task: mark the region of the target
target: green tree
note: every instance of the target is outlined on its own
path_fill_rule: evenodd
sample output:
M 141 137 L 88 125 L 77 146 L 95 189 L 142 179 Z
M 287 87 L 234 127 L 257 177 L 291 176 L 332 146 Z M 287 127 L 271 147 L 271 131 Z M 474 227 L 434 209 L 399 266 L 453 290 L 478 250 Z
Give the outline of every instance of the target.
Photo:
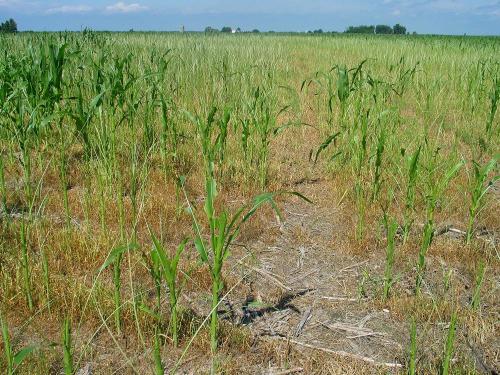
M 369 34 L 374 34 L 375 30 L 375 26 L 371 25 L 369 26 L 365 25 L 361 25 L 359 26 L 349 26 L 347 30 L 344 32 L 348 33 L 352 33 Z
M 402 26 L 404 25 L 396 24 L 393 28 L 394 34 L 406 35 L 406 27 Z
M 206 32 L 204 33 L 215 33 L 219 31 L 218 29 L 214 28 L 210 27 L 212 26 L 207 26 L 204 31 Z
M 391 34 L 393 33 L 393 29 L 390 26 L 386 25 L 377 25 L 375 28 L 375 33 L 378 34 Z
M 226 33 L 230 33 L 232 32 L 232 28 L 228 26 L 224 26 L 221 30 L 221 32 Z
M 3 33 L 15 33 L 18 31 L 17 28 L 17 23 L 13 20 L 15 19 L 10 18 L 10 19 L 0 24 L 0 32 Z

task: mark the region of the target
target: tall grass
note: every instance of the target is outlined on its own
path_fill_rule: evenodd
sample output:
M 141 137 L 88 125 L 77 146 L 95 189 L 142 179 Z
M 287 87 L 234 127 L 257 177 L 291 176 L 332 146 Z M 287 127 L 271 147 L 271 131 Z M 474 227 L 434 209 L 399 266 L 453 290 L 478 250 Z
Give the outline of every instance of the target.
M 471 188 L 471 202 L 469 208 L 469 220 L 466 233 L 466 242 L 470 244 L 474 229 L 474 223 L 484 201 L 484 196 L 495 182 L 500 179 L 499 175 L 494 176 L 488 184 L 484 186 L 486 180 L 491 172 L 496 169 L 497 159 L 493 158 L 486 164 L 484 166 L 480 166 L 477 162 L 473 161 L 473 168 L 474 172 L 472 185 Z

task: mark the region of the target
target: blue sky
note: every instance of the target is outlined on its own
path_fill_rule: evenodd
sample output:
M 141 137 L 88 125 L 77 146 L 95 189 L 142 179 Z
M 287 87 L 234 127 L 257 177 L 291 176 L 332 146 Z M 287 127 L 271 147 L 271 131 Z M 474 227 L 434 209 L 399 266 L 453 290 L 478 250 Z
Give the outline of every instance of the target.
M 219 28 L 226 25 L 245 30 L 253 29 L 283 31 L 304 31 L 316 29 L 343 31 L 348 25 L 367 24 L 391 24 L 400 23 L 406 25 L 409 31 L 425 33 L 491 35 L 500 35 L 500 0 L 345 0 L 341 1 L 329 0 L 211 0 L 185 0 L 181 1 L 163 0 L 48 0 L 44 1 L 28 0 L 0 0 L 0 19 L 14 18 L 18 23 L 20 30 L 80 30 L 86 27 L 98 30 L 179 30 L 182 24 L 188 30 L 203 30 L 206 25 Z

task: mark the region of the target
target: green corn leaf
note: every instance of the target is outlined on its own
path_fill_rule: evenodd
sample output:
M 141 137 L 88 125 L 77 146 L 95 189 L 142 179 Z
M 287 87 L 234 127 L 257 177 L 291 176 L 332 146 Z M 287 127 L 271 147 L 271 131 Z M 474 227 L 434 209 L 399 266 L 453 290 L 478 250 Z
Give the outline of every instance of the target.
M 153 250 L 157 255 L 164 272 L 165 275 L 168 280 L 170 280 L 172 276 L 172 271 L 171 262 L 169 258 L 167 256 L 166 252 L 164 248 L 159 242 L 155 235 L 151 232 L 150 234 L 152 238 L 154 245 L 154 250 Z
M 92 110 L 96 108 L 100 105 L 101 101 L 102 98 L 107 90 L 103 90 L 103 91 L 93 98 L 91 102 L 90 103 L 90 109 Z
M 444 190 L 451 180 L 452 179 L 453 179 L 460 169 L 460 168 L 466 163 L 462 160 L 449 169 L 445 176 L 441 186 L 441 189 Z
M 137 306 L 139 309 L 140 310 L 153 317 L 157 320 L 159 321 L 161 320 L 161 316 L 153 311 L 147 306 L 142 303 L 139 303 Z
M 199 235 L 195 237 L 194 241 L 195 247 L 199 254 L 201 259 L 204 263 L 207 263 L 208 261 L 208 255 L 206 251 L 206 248 L 203 241 Z
M 178 247 L 175 255 L 172 261 L 172 268 L 174 271 L 174 273 L 177 269 L 177 266 L 181 256 L 184 251 L 189 240 L 190 239 L 186 238 L 180 243 Z
M 314 159 L 314 163 L 316 163 L 321 152 L 325 150 L 341 133 L 339 132 L 336 133 L 331 135 L 321 144 L 316 152 Z
M 14 355 L 13 360 L 14 365 L 18 366 L 25 358 L 39 348 L 36 346 L 30 346 L 24 348 L 19 351 Z
M 103 264 L 99 269 L 99 273 L 100 273 L 111 264 L 121 255 L 125 252 L 130 250 L 134 250 L 138 248 L 138 245 L 135 243 L 130 243 L 132 244 L 120 246 L 113 249 L 108 256 L 106 260 Z
M 266 203 L 270 204 L 280 219 L 282 219 L 281 213 L 277 207 L 275 202 L 273 198 L 277 195 L 281 195 L 286 194 L 294 195 L 308 202 L 309 203 L 313 203 L 303 195 L 297 192 L 285 191 L 279 191 L 272 193 L 264 193 L 257 196 L 253 199 L 252 206 L 248 212 L 243 218 L 241 224 L 247 221 L 255 212 L 259 207 Z

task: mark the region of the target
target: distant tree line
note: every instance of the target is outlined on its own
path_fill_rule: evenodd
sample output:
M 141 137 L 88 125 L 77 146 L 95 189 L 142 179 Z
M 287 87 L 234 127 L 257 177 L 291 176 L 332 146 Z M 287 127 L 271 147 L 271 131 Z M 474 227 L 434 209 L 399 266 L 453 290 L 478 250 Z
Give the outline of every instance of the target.
M 407 30 L 405 26 L 397 24 L 392 27 L 388 25 L 371 25 L 349 26 L 345 31 L 345 33 L 366 34 L 396 34 L 403 35 L 407 33 Z M 238 33 L 242 32 L 247 33 L 257 33 L 261 32 L 257 29 L 254 29 L 250 31 L 242 31 L 239 27 L 235 29 L 229 26 L 225 26 L 220 29 L 214 28 L 210 26 L 207 26 L 204 31 L 207 33 L 231 33 L 235 32 Z M 331 32 L 326 32 L 320 28 L 321 29 L 310 30 L 306 32 L 309 34 L 321 34 L 325 33 L 332 34 L 336 33 L 335 31 Z M 270 33 L 273 31 L 267 31 Z
M 388 25 L 370 25 L 350 26 L 346 29 L 345 33 L 368 34 L 395 34 L 402 35 L 406 34 L 407 30 L 405 26 L 397 24 L 392 27 Z
M 204 31 L 206 32 L 204 33 L 216 33 L 220 32 L 225 33 L 232 33 L 233 31 L 233 28 L 229 26 L 225 26 L 220 29 L 214 28 L 210 26 L 207 26 Z M 234 31 L 234 32 L 238 33 L 243 32 L 240 27 L 237 27 Z M 254 29 L 250 32 L 254 33 L 258 33 L 261 32 L 257 29 Z M 244 31 L 247 32 L 249 31 Z
M 17 24 L 11 17 L 10 19 L 0 24 L 0 33 L 15 33 L 18 31 L 17 28 Z

